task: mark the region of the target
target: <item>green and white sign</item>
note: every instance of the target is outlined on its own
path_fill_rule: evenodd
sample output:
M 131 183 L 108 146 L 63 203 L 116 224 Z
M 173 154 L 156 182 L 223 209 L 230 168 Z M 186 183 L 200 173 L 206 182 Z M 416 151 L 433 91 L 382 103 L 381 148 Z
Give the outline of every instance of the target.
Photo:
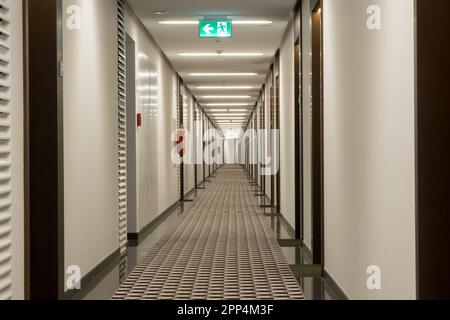
M 200 38 L 228 38 L 232 37 L 232 24 L 231 20 L 201 20 L 199 24 L 199 34 Z

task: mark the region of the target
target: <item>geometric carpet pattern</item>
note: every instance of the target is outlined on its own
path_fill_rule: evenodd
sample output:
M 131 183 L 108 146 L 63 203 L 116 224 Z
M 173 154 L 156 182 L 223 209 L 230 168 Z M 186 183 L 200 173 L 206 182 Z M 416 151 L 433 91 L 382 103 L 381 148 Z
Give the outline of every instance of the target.
M 225 166 L 217 171 L 207 190 L 196 199 L 191 210 L 183 216 L 180 220 L 145 256 L 116 293 L 113 299 L 120 300 L 258 300 L 272 299 L 276 300 L 303 299 L 303 294 L 295 277 L 292 272 L 263 211 L 259 206 L 242 168 L 238 166 Z

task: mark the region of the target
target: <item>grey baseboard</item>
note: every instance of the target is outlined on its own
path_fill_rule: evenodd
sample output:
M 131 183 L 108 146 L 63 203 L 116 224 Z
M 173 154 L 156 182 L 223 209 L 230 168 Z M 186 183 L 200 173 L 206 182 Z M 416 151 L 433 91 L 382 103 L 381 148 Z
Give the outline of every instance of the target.
M 187 197 L 194 193 L 196 189 L 195 187 L 193 188 L 188 192 L 185 194 L 185 197 Z
M 334 294 L 338 300 L 350 300 L 344 292 L 336 282 L 326 270 L 323 271 L 324 275 L 323 277 L 325 281 L 325 283 Z
M 128 237 L 129 243 L 130 246 L 135 247 L 139 245 L 148 235 L 148 234 L 163 222 L 167 217 L 173 213 L 176 208 L 180 205 L 179 201 L 178 201 L 172 205 L 157 217 L 145 226 L 140 232 L 136 233 L 128 233 Z
M 287 232 L 288 232 L 289 236 L 294 239 L 295 237 L 295 230 L 292 226 L 287 220 L 283 214 L 280 214 L 280 218 L 281 222 L 285 227 Z
M 84 298 L 103 278 L 117 266 L 120 261 L 120 248 L 115 251 L 107 257 L 81 279 L 81 290 L 75 290 L 65 291 L 63 299 L 66 300 L 80 300 Z

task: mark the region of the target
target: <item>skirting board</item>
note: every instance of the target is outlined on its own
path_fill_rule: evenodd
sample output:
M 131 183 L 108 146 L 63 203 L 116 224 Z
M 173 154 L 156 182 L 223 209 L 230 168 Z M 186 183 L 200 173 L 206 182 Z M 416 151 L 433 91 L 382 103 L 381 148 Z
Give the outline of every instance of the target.
M 336 282 L 326 270 L 323 270 L 324 274 L 325 286 L 326 284 L 333 293 L 334 293 L 338 300 L 350 300 L 344 292 Z
M 92 270 L 81 279 L 81 290 L 74 290 L 66 291 L 64 295 L 64 300 L 80 300 L 84 298 L 105 276 L 115 268 L 120 261 L 120 250 L 119 248 L 101 262 Z
M 143 228 L 139 233 L 128 233 L 129 246 L 135 247 L 139 245 L 148 235 L 152 230 L 165 220 L 168 216 L 172 214 L 176 208 L 180 206 L 179 200 L 167 209 Z M 191 190 L 184 196 L 188 197 L 191 194 L 195 192 L 196 188 Z
M 285 227 L 288 230 L 286 230 L 290 237 L 294 239 L 295 237 L 295 230 L 287 220 L 284 216 L 285 215 L 280 214 L 280 219 L 282 223 Z
M 128 237 L 129 243 L 130 246 L 135 247 L 139 245 L 148 235 L 152 230 L 165 220 L 168 216 L 172 214 L 176 208 L 181 204 L 178 201 L 175 203 L 167 209 L 157 217 L 149 223 L 138 233 L 128 233 Z

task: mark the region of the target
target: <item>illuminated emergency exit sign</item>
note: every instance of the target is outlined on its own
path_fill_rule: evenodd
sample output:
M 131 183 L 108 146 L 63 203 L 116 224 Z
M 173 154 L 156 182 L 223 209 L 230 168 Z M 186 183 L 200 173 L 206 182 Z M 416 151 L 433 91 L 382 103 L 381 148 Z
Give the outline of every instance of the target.
M 228 38 L 232 37 L 232 24 L 231 20 L 201 20 L 199 24 L 199 34 L 200 38 Z

